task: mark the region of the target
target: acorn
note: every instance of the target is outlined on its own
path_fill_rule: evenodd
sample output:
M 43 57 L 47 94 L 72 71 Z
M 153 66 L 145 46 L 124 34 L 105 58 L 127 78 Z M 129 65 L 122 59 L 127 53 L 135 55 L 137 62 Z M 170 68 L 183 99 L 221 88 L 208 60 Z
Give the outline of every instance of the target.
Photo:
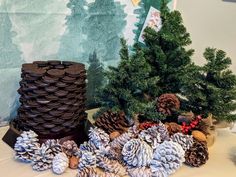
M 77 169 L 78 167 L 79 162 L 79 158 L 78 158 L 74 156 L 72 156 L 69 160 L 69 167 L 72 169 Z
M 193 136 L 196 140 L 201 141 L 207 141 L 206 135 L 200 131 L 196 130 L 193 130 L 192 133 Z
M 110 140 L 113 140 L 119 136 L 120 136 L 120 133 L 117 131 L 112 131 L 114 132 L 110 133 L 109 138 L 110 136 Z

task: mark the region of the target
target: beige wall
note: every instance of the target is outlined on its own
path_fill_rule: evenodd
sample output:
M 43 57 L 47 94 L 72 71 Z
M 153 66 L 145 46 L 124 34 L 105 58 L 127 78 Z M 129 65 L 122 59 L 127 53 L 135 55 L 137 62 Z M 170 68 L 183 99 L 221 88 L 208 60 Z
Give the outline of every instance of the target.
M 191 47 L 195 50 L 194 61 L 198 64 L 204 63 L 204 58 L 203 60 L 202 54 L 205 48 L 209 46 L 209 47 L 213 47 L 221 49 L 226 51 L 229 57 L 231 57 L 233 63 L 232 68 L 236 74 L 236 2 L 228 2 L 221 0 L 177 0 L 177 9 L 182 13 L 183 19 L 188 31 L 191 35 L 192 43 Z

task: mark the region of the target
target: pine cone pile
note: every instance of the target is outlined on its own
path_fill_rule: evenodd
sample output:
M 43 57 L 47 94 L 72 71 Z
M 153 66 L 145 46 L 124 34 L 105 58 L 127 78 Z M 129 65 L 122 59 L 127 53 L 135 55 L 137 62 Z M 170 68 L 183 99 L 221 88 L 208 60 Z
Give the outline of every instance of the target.
M 69 164 L 69 159 L 68 159 L 66 154 L 62 152 L 60 153 L 59 153 L 53 158 L 52 165 L 52 169 L 55 174 L 62 174 L 67 168 Z
M 15 153 L 16 151 L 15 158 L 15 159 L 19 160 L 23 162 L 31 162 L 33 158 L 33 156 L 36 150 L 38 150 L 40 148 L 40 144 L 38 142 L 38 135 L 34 132 L 30 130 L 31 131 L 23 131 L 23 133 L 18 137 L 14 147 Z
M 184 158 L 184 151 L 181 146 L 177 143 L 170 141 L 165 141 L 161 144 L 160 144 L 154 152 L 153 158 L 151 162 L 150 167 L 152 171 L 155 175 L 156 172 L 157 174 L 166 173 L 167 175 L 171 175 L 173 173 L 181 166 L 185 159 Z
M 140 132 L 139 137 L 141 139 L 148 143 L 153 149 L 157 149 L 155 148 L 159 145 L 158 144 L 162 142 L 160 132 L 159 134 L 157 126 L 152 126 L 154 127 L 151 127 L 147 129 Z
M 109 143 L 110 139 L 108 134 L 104 131 L 101 129 L 96 127 L 94 128 L 91 127 L 89 131 L 89 138 L 92 143 L 98 148 L 102 147 L 106 147 Z
M 96 165 L 96 157 L 93 153 L 88 151 L 84 151 L 81 156 L 80 161 L 78 167 L 79 171 L 80 171 L 87 167 L 92 167 Z
M 52 161 L 55 155 L 61 152 L 62 152 L 61 147 L 58 141 L 56 140 L 49 140 L 47 141 L 41 145 L 40 149 L 36 150 L 34 155 L 33 158 L 32 166 L 34 170 L 39 171 L 43 171 L 51 168 L 52 166 Z
M 102 169 L 106 172 L 112 173 L 120 176 L 124 176 L 127 175 L 126 169 L 117 161 L 115 160 L 111 160 L 106 157 L 101 156 L 97 156 L 97 166 Z
M 193 144 L 193 139 L 192 135 L 185 135 L 181 133 L 177 133 L 175 134 L 171 137 L 171 139 L 172 141 L 178 143 L 183 149 L 185 151 L 191 148 Z
M 72 140 L 68 140 L 64 142 L 63 141 L 62 148 L 63 152 L 69 157 L 76 156 L 78 152 L 79 149 L 78 148 L 77 144 Z
M 131 139 L 131 140 L 127 142 L 124 146 L 122 150 L 123 159 L 126 164 L 131 167 L 140 167 L 149 165 L 151 160 L 153 156 L 152 148 L 145 142 L 139 139 Z
M 130 177 L 152 177 L 152 173 L 150 168 L 144 167 L 139 167 L 137 168 L 133 168 L 127 169 L 128 173 Z
M 194 140 L 194 142 L 192 146 L 189 150 L 186 151 L 185 156 L 185 163 L 190 166 L 197 167 L 201 166 L 201 165 L 205 164 L 209 157 L 207 145 L 205 142 L 200 142 L 196 140 Z
M 182 130 L 181 125 L 178 124 L 173 122 L 167 123 L 166 121 L 165 125 L 168 131 L 170 136 L 171 136 L 176 133 L 182 132 Z
M 157 103 L 157 110 L 165 115 L 171 116 L 173 112 L 174 112 L 180 108 L 180 102 L 176 95 L 175 94 L 171 94 L 167 93 L 168 94 L 163 94 L 158 98 Z
M 96 126 L 102 129 L 107 133 L 109 134 L 115 131 L 122 133 L 129 127 L 130 127 L 129 123 L 126 118 L 124 113 L 122 112 L 116 113 L 111 111 L 107 111 L 102 114 L 96 119 L 95 126 Z

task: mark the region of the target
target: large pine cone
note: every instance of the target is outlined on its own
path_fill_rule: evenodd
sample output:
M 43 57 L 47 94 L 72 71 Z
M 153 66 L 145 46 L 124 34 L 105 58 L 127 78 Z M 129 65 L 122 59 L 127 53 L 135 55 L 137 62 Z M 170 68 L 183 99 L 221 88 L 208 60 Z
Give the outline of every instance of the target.
M 122 150 L 123 159 L 126 164 L 131 167 L 140 167 L 149 165 L 151 161 L 153 155 L 152 148 L 145 142 L 139 139 L 131 139 L 131 140 L 127 142 L 124 146 Z
M 109 134 L 115 131 L 117 131 L 121 133 L 123 133 L 127 128 L 131 126 L 127 120 L 124 113 L 122 112 L 116 113 L 111 111 L 107 111 L 102 114 L 96 119 L 95 126 L 96 126 L 102 129 Z
M 181 146 L 177 143 L 170 141 L 165 141 L 161 144 L 160 144 L 154 152 L 153 158 L 151 162 L 150 167 L 153 173 L 156 174 L 162 174 L 166 173 L 167 175 L 167 176 L 172 174 L 181 166 L 184 161 L 184 151 Z
M 186 151 L 185 156 L 185 163 L 190 166 L 197 167 L 201 166 L 201 165 L 205 164 L 209 157 L 207 145 L 205 142 L 200 142 L 194 139 L 194 141 L 193 145 L 190 149 Z
M 95 168 L 96 167 L 87 167 L 82 170 L 78 172 L 77 177 L 100 177 L 100 176 L 97 172 Z
M 139 167 L 137 168 L 131 168 L 127 170 L 129 174 L 130 177 L 152 177 L 152 173 L 150 168 L 144 167 Z
M 85 168 L 87 167 L 91 167 L 95 166 L 96 162 L 96 157 L 92 152 L 86 151 L 88 152 L 84 151 L 81 156 L 80 161 L 78 167 L 79 171 L 81 171 Z
M 55 156 L 56 155 L 61 152 L 62 152 L 61 145 L 60 145 L 58 140 L 49 140 L 47 141 L 41 145 L 40 149 L 36 150 L 34 155 L 33 157 L 33 161 L 32 166 L 34 170 L 41 171 L 49 169 L 52 167 L 52 161 Z
M 157 110 L 165 115 L 171 116 L 173 112 L 174 112 L 180 108 L 180 102 L 176 95 L 175 94 L 171 94 L 168 93 L 164 94 L 163 94 L 158 98 L 157 103 Z
M 89 138 L 92 143 L 98 148 L 105 147 L 109 144 L 110 139 L 108 134 L 106 133 L 105 132 L 105 131 L 101 129 L 96 127 L 94 128 L 91 127 L 89 131 Z
M 166 121 L 165 125 L 168 131 L 170 136 L 171 136 L 176 133 L 182 132 L 182 127 L 178 124 L 173 122 L 167 123 Z
M 23 133 L 18 137 L 14 147 L 15 153 L 16 151 L 15 157 L 16 159 L 21 161 L 24 162 L 31 162 L 33 158 L 33 156 L 36 150 L 38 150 L 40 147 L 39 141 L 37 137 L 39 136 L 34 132 L 30 130 L 31 131 L 23 131 Z

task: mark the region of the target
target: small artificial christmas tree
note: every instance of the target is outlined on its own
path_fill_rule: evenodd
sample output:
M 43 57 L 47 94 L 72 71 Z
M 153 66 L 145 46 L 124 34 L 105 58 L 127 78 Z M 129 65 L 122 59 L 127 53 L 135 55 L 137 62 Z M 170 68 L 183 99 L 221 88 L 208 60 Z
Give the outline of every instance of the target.
M 165 93 L 180 93 L 183 82 L 187 79 L 186 77 L 188 68 L 191 64 L 191 57 L 193 53 L 193 49 L 185 49 L 185 47 L 191 44 L 190 34 L 186 31 L 180 12 L 176 11 L 170 11 L 167 6 L 167 0 L 162 0 L 161 5 L 161 10 L 162 28 L 157 32 L 153 29 L 148 27 L 144 30 L 145 34 L 144 33 L 145 42 L 146 46 L 142 48 L 145 58 L 151 67 L 151 71 L 150 76 L 157 76 L 160 78 L 157 84 L 158 86 L 158 90 L 152 89 L 152 93 L 159 93 L 158 95 Z
M 125 115 L 129 119 L 133 118 L 134 114 L 144 114 L 146 111 L 150 115 L 156 119 L 160 117 L 155 108 L 155 104 L 150 105 L 150 101 L 144 95 L 151 95 L 152 90 L 158 90 L 157 85 L 158 77 L 155 76 L 153 77 L 150 76 L 151 68 L 149 64 L 145 60 L 143 52 L 137 46 L 135 55 L 129 56 L 128 49 L 125 39 L 121 39 L 121 43 L 122 47 L 120 51 L 120 55 L 121 59 L 120 64 L 116 67 L 109 67 L 109 70 L 106 74 L 108 78 L 108 82 L 106 86 L 101 90 L 100 99 L 103 107 L 115 111 L 124 111 Z M 156 95 L 154 92 L 153 94 L 154 98 Z M 152 115 L 155 114 L 155 116 Z
M 87 93 L 86 91 L 87 99 L 87 107 L 90 108 L 99 107 L 99 105 L 96 101 L 96 96 L 97 98 L 98 91 L 104 84 L 104 71 L 102 63 L 101 63 L 97 57 L 96 51 L 94 51 L 93 54 L 90 54 L 89 59 L 89 67 L 87 71 L 87 82 L 88 80 L 87 87 Z
M 204 56 L 207 62 L 203 67 L 195 66 L 192 67 L 192 71 L 194 79 L 190 80 L 190 82 L 185 84 L 185 88 L 184 91 L 188 100 L 184 106 L 186 109 L 190 109 L 194 112 L 198 114 L 205 114 L 206 116 L 210 113 L 218 120 L 223 120 L 232 121 L 236 120 L 236 114 L 231 113 L 236 110 L 236 102 L 234 101 L 236 98 L 236 77 L 229 68 L 231 61 L 230 57 L 226 57 L 226 53 L 224 51 L 213 48 L 207 48 L 204 53 Z

